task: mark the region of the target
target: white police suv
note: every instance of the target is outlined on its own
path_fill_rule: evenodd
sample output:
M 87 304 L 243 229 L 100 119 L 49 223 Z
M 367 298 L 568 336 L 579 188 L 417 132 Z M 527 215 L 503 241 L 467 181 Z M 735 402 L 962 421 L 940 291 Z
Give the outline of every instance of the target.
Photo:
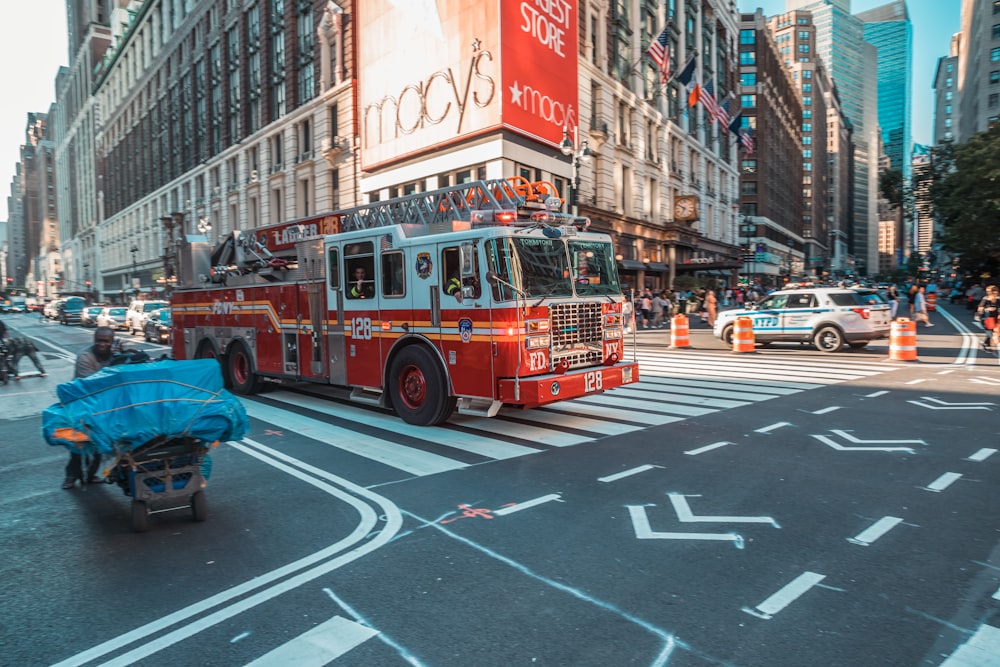
M 891 308 L 873 289 L 812 287 L 778 290 L 761 301 L 742 309 L 721 311 L 717 317 L 713 333 L 728 344 L 732 343 L 734 325 L 737 317 L 752 318 L 755 343 L 762 344 L 781 342 L 812 343 L 821 352 L 838 352 L 846 344 L 852 348 L 862 348 L 873 340 L 889 338 Z

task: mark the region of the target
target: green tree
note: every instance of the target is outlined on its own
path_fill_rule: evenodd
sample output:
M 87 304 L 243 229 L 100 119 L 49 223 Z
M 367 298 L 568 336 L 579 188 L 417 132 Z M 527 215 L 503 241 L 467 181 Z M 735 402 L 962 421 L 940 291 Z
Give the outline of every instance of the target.
M 1000 124 L 960 145 L 937 148 L 932 152 L 934 180 L 931 193 L 936 210 L 945 228 L 940 238 L 944 248 L 958 255 L 961 272 L 977 276 L 985 274 L 996 276 L 1000 267 Z

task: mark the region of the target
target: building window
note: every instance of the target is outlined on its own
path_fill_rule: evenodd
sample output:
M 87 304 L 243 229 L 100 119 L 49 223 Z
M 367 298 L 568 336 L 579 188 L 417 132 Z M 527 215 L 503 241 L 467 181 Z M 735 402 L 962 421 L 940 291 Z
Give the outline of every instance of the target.
M 1000 24 L 994 24 L 992 27 L 992 38 L 995 39 L 1000 38 Z
M 755 44 L 755 39 L 756 31 L 752 29 L 744 29 L 740 31 L 740 44 Z
M 803 165 L 803 170 L 806 172 L 811 172 L 812 170 L 812 163 L 810 162 L 804 162 Z
M 741 171 L 744 173 L 756 173 L 757 169 L 757 161 L 754 159 L 746 159 L 741 161 Z
M 803 97 L 803 105 L 806 106 L 811 106 L 812 104 L 812 98 L 810 97 Z
M 995 47 L 991 49 L 991 58 L 990 58 L 992 62 L 996 62 L 1000 61 L 1000 47 Z
M 805 79 L 811 79 L 812 77 L 812 70 L 807 69 L 802 71 L 802 78 Z
M 802 114 L 803 119 L 811 119 L 812 117 L 812 110 L 808 109 L 804 109 L 806 110 L 803 110 L 803 116 Z
M 1000 70 L 995 70 L 990 72 L 990 83 L 995 84 L 1000 83 Z
M 945 96 L 945 100 L 949 100 L 948 101 L 952 100 L 953 96 L 953 95 L 952 91 L 946 91 Z
M 802 153 L 803 157 L 804 158 L 811 159 L 812 157 L 812 149 L 803 149 Z
M 742 195 L 757 195 L 757 181 L 743 181 L 741 184 L 741 191 Z
M 756 65 L 756 55 L 755 51 L 740 51 L 740 65 Z
M 952 112 L 952 105 L 949 104 L 945 106 L 945 113 L 950 115 Z
M 953 85 L 953 81 L 952 77 L 947 77 L 946 80 L 945 85 L 946 83 L 946 88 L 951 88 Z
M 811 83 L 803 83 L 802 86 L 802 92 L 806 93 L 810 93 L 812 92 L 812 88 Z
M 812 136 L 804 136 L 803 135 L 802 140 L 803 145 L 811 145 L 812 143 Z
M 950 128 L 952 125 L 952 120 L 951 118 L 947 118 L 944 122 L 945 127 L 946 127 Z
M 740 86 L 756 86 L 756 72 L 743 72 L 740 76 Z
M 752 94 L 741 94 L 741 108 L 745 109 L 750 108 L 756 108 L 756 96 Z
M 800 53 L 808 53 L 810 50 L 810 45 L 808 44 L 800 44 L 798 49 Z
M 989 108 L 995 108 L 1000 106 L 1000 94 L 996 93 L 989 94 L 988 103 Z
M 802 126 L 802 132 L 807 133 L 812 131 L 812 124 L 810 123 L 803 123 Z

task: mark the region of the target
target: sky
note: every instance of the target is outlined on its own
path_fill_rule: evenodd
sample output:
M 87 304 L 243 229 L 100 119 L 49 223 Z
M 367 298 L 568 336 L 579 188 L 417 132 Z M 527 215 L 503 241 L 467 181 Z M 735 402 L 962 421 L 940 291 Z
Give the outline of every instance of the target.
M 0 70 L 0 88 L 7 99 L 0 106 L 0 181 L 3 191 L 0 201 L 0 220 L 8 220 L 7 199 L 19 154 L 19 147 L 24 141 L 28 112 L 47 112 L 55 99 L 55 77 L 60 65 L 68 65 L 65 0 L 32 0 L 28 3 L 6 0 L 0 10 L 0 62 L 6 63 Z M 913 124 L 913 142 L 931 144 L 933 99 L 931 87 L 937 58 L 947 55 L 951 36 L 960 29 L 960 0 L 906 0 L 914 30 Z M 784 0 L 737 0 L 740 11 L 751 12 L 760 6 L 769 17 L 784 12 Z M 886 4 L 889 0 L 852 0 L 852 13 Z
M 938 59 L 948 55 L 952 35 L 961 29 L 961 0 L 905 0 L 913 30 L 913 77 L 911 82 L 912 90 L 912 139 L 914 143 L 931 145 L 933 137 L 933 81 Z M 785 12 L 785 0 L 738 0 L 737 4 L 740 11 L 750 13 L 760 6 L 766 16 L 773 16 Z M 851 13 L 857 13 L 888 4 L 892 0 L 850 0 Z

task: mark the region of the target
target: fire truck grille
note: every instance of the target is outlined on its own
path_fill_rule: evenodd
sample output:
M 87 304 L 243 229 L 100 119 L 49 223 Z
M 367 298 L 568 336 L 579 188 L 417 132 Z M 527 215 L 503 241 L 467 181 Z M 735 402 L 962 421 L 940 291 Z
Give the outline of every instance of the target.
M 598 301 L 588 303 L 570 303 L 553 305 L 550 309 L 550 329 L 552 349 L 552 360 L 554 364 L 566 360 L 571 368 L 597 365 L 603 362 L 602 308 Z

